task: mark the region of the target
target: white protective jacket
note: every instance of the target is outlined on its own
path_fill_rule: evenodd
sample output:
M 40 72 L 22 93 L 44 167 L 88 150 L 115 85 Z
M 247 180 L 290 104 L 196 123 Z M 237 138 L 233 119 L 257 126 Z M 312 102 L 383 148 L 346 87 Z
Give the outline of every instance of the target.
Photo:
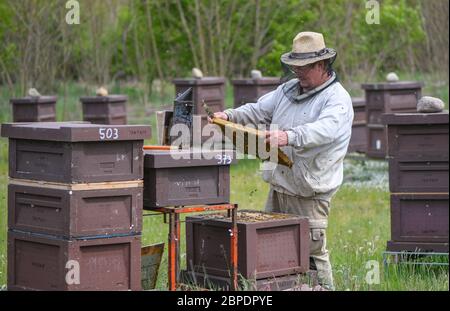
M 342 183 L 343 179 L 343 160 L 346 154 L 351 135 L 352 125 L 354 115 L 351 98 L 348 93 L 339 82 L 335 81 L 336 77 L 334 73 L 332 77 L 322 85 L 302 95 L 298 95 L 298 80 L 294 79 L 282 84 L 275 90 L 263 96 L 255 103 L 249 103 L 236 109 L 229 109 L 225 111 L 230 121 L 244 125 L 273 124 L 278 124 L 280 130 L 287 131 L 289 145 L 281 148 L 294 163 L 292 169 L 282 165 L 276 165 L 273 169 L 263 171 L 263 179 L 271 185 L 273 189 L 279 192 L 299 197 L 320 199 L 329 201 Z M 295 93 L 293 97 L 285 91 L 292 88 Z

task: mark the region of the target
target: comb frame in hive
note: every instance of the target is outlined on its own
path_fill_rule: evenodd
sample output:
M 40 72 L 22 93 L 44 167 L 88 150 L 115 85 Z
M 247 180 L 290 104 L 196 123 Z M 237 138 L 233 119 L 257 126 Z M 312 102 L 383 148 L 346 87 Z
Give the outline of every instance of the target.
M 244 140 L 244 149 L 242 152 L 245 154 L 249 154 L 248 142 L 251 136 L 255 137 L 255 143 L 262 139 L 265 139 L 265 134 L 261 131 L 225 120 L 217 118 L 212 118 L 212 123 L 218 125 L 221 129 L 224 135 L 228 135 L 225 129 L 227 127 L 232 129 L 232 137 L 227 137 L 232 141 L 234 146 L 236 146 L 236 132 L 243 132 Z M 277 154 L 277 163 L 292 168 L 293 164 L 287 155 L 278 147 Z M 270 144 L 266 142 L 266 151 L 270 149 Z M 256 154 L 251 154 L 261 159 L 257 151 Z

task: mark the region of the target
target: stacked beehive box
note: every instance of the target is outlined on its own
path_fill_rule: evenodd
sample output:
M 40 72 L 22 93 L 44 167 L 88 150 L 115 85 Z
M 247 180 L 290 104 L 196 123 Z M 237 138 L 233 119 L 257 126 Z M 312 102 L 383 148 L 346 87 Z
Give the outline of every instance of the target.
M 203 78 L 179 79 L 174 79 L 173 82 L 175 86 L 176 98 L 190 88 L 192 88 L 192 93 L 189 99 L 193 103 L 190 107 L 192 116 L 194 120 L 193 122 L 196 123 L 198 118 L 199 123 L 198 130 L 194 129 L 190 134 L 200 136 L 197 140 L 203 142 L 210 138 L 213 134 L 209 133 L 205 133 L 205 136 L 202 136 L 204 127 L 208 125 L 207 116 L 202 104 L 206 104 L 210 108 L 212 112 L 224 111 L 225 85 L 225 78 L 219 77 L 205 77 Z
M 352 128 L 352 134 L 348 148 L 348 152 L 357 152 L 364 153 L 367 148 L 367 133 L 366 135 L 367 128 L 366 115 L 365 108 L 366 110 L 365 98 L 352 98 L 352 102 L 354 111 L 354 118 Z
M 205 78 L 178 79 L 174 79 L 173 82 L 175 86 L 175 91 L 177 95 L 182 93 L 189 88 L 193 89 L 194 114 L 201 115 L 206 115 L 202 104 L 205 103 L 210 107 L 213 112 L 222 111 L 224 110 L 225 84 L 225 78 L 219 77 L 203 77 Z
M 83 120 L 96 124 L 124 125 L 127 124 L 127 115 L 126 108 L 127 96 L 123 95 L 108 95 L 106 96 L 97 96 L 81 97 L 80 100 L 82 104 Z
M 213 151 L 191 150 L 181 151 L 175 150 L 169 151 L 153 150 L 145 151 L 144 158 L 144 209 L 151 209 L 166 207 L 197 205 L 230 203 L 230 165 L 237 162 L 233 151 L 229 150 Z
M 10 181 L 8 189 L 8 290 L 140 290 L 140 254 L 142 217 L 143 139 L 150 136 L 150 126 L 124 126 L 106 127 L 84 123 L 15 123 L 2 125 L 2 136 L 9 137 L 9 171 Z
M 395 82 L 371 84 L 362 84 L 362 88 L 365 90 L 366 110 L 367 134 L 367 156 L 374 158 L 385 158 L 387 154 L 386 137 L 386 131 L 381 119 L 382 114 L 387 113 L 402 113 L 415 112 L 418 99 L 421 97 L 421 93 L 422 83 L 418 82 L 408 82 Z
M 389 182 L 391 194 L 391 240 L 387 244 L 387 251 L 421 251 L 448 252 L 449 216 L 449 177 L 448 173 L 449 153 L 449 113 L 437 113 L 431 114 L 415 113 L 413 114 L 387 114 L 383 116 L 383 121 L 387 126 L 388 138 L 389 172 Z
M 295 287 L 299 281 L 299 275 L 309 271 L 309 224 L 307 218 L 291 215 L 242 210 L 238 212 L 238 272 L 240 276 L 242 286 L 255 290 L 283 290 Z M 187 270 L 184 274 L 184 278 L 199 285 L 208 287 L 226 289 L 230 289 L 230 268 L 228 262 L 230 251 L 226 229 L 230 224 L 230 219 L 224 215 L 206 215 L 186 218 L 186 228 Z
M 25 97 L 21 98 L 11 99 L 10 102 L 12 106 L 13 122 L 49 122 L 56 121 L 56 108 L 57 96 L 40 96 L 38 97 Z
M 280 78 L 276 77 L 262 77 L 255 79 L 234 79 L 232 80 L 234 99 L 234 108 L 237 108 L 247 103 L 254 103 L 262 96 L 276 89 L 280 84 Z

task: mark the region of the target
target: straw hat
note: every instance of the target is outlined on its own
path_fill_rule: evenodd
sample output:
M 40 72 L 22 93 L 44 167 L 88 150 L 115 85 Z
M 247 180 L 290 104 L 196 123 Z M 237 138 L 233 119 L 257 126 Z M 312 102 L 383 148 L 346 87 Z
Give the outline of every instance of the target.
M 303 66 L 317 62 L 323 60 L 332 58 L 332 62 L 336 57 L 337 53 L 334 49 L 328 48 L 325 45 L 324 39 L 322 33 L 310 32 L 301 32 L 296 35 L 293 41 L 292 51 L 284 54 L 281 56 L 281 60 L 284 64 L 294 66 Z

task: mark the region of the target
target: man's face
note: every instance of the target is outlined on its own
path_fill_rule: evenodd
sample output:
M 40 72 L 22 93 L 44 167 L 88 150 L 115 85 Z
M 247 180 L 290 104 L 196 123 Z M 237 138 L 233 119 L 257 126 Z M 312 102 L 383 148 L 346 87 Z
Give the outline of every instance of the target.
M 317 63 L 310 64 L 303 66 L 291 66 L 291 69 L 295 74 L 299 80 L 300 85 L 303 89 L 307 90 L 312 89 L 318 86 L 323 83 L 324 75 L 325 71 L 322 62 L 315 62 Z

